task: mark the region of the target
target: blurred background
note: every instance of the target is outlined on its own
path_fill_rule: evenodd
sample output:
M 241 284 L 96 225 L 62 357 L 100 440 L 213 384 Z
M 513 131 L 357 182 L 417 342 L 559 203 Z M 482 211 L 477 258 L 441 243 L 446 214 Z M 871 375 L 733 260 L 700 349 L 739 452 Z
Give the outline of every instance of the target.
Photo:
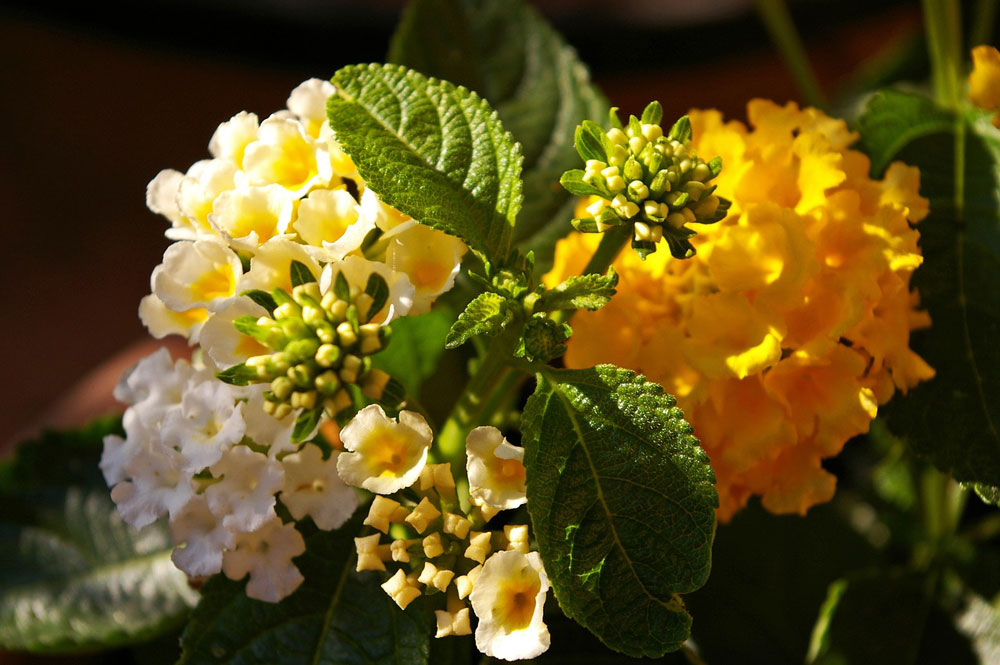
M 161 168 L 183 169 L 207 155 L 207 143 L 216 126 L 244 108 L 264 117 L 283 106 L 290 90 L 303 79 L 329 76 L 344 64 L 382 60 L 405 0 L 149 0 L 140 3 L 62 2 L 4 0 L 0 5 L 0 118 L 4 130 L 0 155 L 0 220 L 6 235 L 0 249 L 1 344 L 6 366 L 0 422 L 0 449 L 4 450 L 40 422 L 71 425 L 83 416 L 57 400 L 103 361 L 145 337 L 135 311 L 167 243 L 162 233 L 168 223 L 145 209 L 144 188 Z M 536 0 L 536 4 L 579 51 L 613 104 L 635 112 L 654 96 L 662 100 L 670 117 L 696 106 L 715 106 L 731 117 L 742 117 L 746 100 L 759 95 L 782 101 L 798 98 L 793 81 L 770 42 L 750 0 Z M 818 0 L 792 3 L 792 11 L 823 87 L 836 100 L 862 83 L 855 74 L 905 67 L 923 68 L 919 2 L 896 0 Z M 88 384 L 73 401 L 88 410 L 107 408 L 107 374 Z

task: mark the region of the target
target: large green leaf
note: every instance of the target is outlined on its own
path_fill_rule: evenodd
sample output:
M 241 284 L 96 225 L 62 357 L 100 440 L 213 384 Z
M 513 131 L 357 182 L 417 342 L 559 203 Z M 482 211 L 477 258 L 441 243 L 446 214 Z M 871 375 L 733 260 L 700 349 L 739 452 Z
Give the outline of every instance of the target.
M 387 203 L 423 223 L 461 237 L 471 247 L 493 262 L 503 262 L 509 251 L 513 226 L 522 202 L 521 151 L 487 102 L 474 93 L 445 81 L 429 78 L 401 66 L 372 64 L 343 67 L 332 79 L 338 91 L 328 101 L 328 118 L 341 144 L 353 160 L 366 183 Z
M 375 572 L 356 573 L 353 537 L 358 531 L 361 517 L 357 516 L 335 533 L 312 529 L 306 540 L 306 552 L 294 561 L 305 578 L 300 588 L 280 603 L 272 604 L 250 599 L 244 593 L 244 583 L 233 582 L 220 575 L 210 580 L 203 589 L 203 597 L 182 639 L 183 655 L 178 665 L 224 664 L 229 665 L 272 665 L 280 660 L 281 665 L 424 665 L 428 662 L 430 621 L 421 610 L 422 603 L 416 602 L 404 612 L 399 610 L 379 586 L 381 579 Z
M 515 242 L 532 245 L 540 268 L 544 268 L 555 240 L 571 230 L 572 206 L 563 209 L 571 195 L 557 184 L 563 172 L 580 164 L 572 144 L 575 127 L 585 119 L 603 121 L 607 116 L 607 101 L 590 79 L 586 68 L 575 52 L 536 10 L 521 0 L 412 0 L 393 39 L 389 60 L 473 89 L 495 106 L 505 126 L 523 146 L 525 202 L 515 230 Z M 536 242 L 540 233 L 550 237 L 547 242 Z
M 486 292 L 479 295 L 471 301 L 451 327 L 446 337 L 446 347 L 450 349 L 460 346 L 473 336 L 480 335 L 494 336 L 500 332 L 514 319 L 515 313 L 514 307 L 516 304 L 499 294 L 491 292 Z
M 971 111 L 949 116 L 950 131 L 943 130 L 942 113 L 917 95 L 883 93 L 875 96 L 859 122 L 865 147 L 882 164 L 893 158 L 920 167 L 922 194 L 930 199 L 931 215 L 919 224 L 924 263 L 914 274 L 912 282 L 933 321 L 933 327 L 912 333 L 910 346 L 938 372 L 935 378 L 894 399 L 887 410 L 890 427 L 920 454 L 961 481 L 1000 486 L 1000 346 L 996 342 L 1000 333 L 1000 133 L 981 112 Z M 896 112 L 911 129 L 902 128 L 892 118 Z M 955 193 L 959 182 L 963 191 Z
M 709 461 L 673 399 L 658 386 L 624 369 L 604 365 L 586 370 L 544 370 L 525 409 L 523 423 L 528 506 L 543 560 L 564 613 L 587 627 L 612 648 L 634 656 L 660 656 L 679 647 L 689 635 L 691 620 L 679 596 L 701 587 L 709 575 L 717 498 Z
M 172 549 L 169 533 L 161 522 L 137 532 L 121 521 L 98 470 L 103 434 L 119 430 L 118 419 L 107 419 L 77 432 L 51 432 L 21 446 L 16 457 L 1 468 L 0 493 L 4 516 L 0 526 L 0 649 L 24 650 L 46 653 L 65 653 L 105 649 L 148 640 L 178 627 L 198 598 L 185 577 L 169 560 Z

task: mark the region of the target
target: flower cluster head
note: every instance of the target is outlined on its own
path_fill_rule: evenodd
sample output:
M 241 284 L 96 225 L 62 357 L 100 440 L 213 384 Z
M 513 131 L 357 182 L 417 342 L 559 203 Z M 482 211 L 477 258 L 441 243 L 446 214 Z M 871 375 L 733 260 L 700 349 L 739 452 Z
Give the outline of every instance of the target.
M 165 169 L 147 186 L 147 207 L 168 219 L 170 244 L 151 276 L 151 293 L 140 302 L 139 315 L 153 336 L 183 335 L 195 349 L 193 362 L 172 359 L 164 349 L 141 361 L 122 381 L 115 396 L 128 405 L 124 418 L 126 437 L 107 436 L 101 466 L 121 515 L 136 528 L 166 517 L 176 546 L 173 562 L 190 575 L 200 577 L 222 572 L 236 580 L 248 575 L 248 596 L 276 603 L 294 591 L 303 580 L 292 559 L 304 552 L 304 541 L 294 522 L 310 518 L 319 529 L 338 529 L 358 507 L 357 493 L 340 478 L 355 453 L 332 449 L 318 432 L 325 419 L 345 422 L 369 400 L 394 408 L 402 398 L 398 384 L 373 366 L 373 358 L 389 341 L 388 323 L 398 317 L 425 312 L 453 284 L 466 248 L 459 239 L 423 225 L 381 202 L 360 178 L 326 122 L 326 100 L 335 90 L 330 83 L 313 79 L 292 90 L 287 108 L 262 121 L 253 113 L 241 112 L 218 127 L 209 144 L 211 158 L 194 163 L 185 173 Z
M 880 181 L 869 177 L 869 158 L 848 147 L 857 138 L 843 123 L 816 110 L 756 100 L 747 105 L 751 129 L 738 122 L 724 122 L 718 111 L 692 111 L 690 117 L 693 150 L 723 157 L 727 169 L 716 178 L 718 194 L 733 200 L 726 218 L 691 240 L 698 254 L 687 262 L 656 256 L 642 262 L 625 252 L 613 265 L 619 276 L 616 298 L 599 311 L 576 313 L 565 363 L 572 368 L 610 362 L 642 372 L 676 396 L 711 459 L 720 497 L 719 517 L 726 520 L 756 494 L 773 513 L 801 512 L 832 497 L 836 479 L 822 468 L 821 459 L 836 455 L 849 438 L 867 431 L 880 403 L 933 375 L 933 370 L 908 348 L 910 330 L 930 324 L 909 285 L 911 274 L 922 262 L 915 223 L 927 214 L 928 202 L 919 195 L 919 172 L 898 162 L 890 166 Z M 575 234 L 558 244 L 555 269 L 545 279 L 550 286 L 579 271 L 594 245 L 593 236 Z
M 689 258 L 696 251 L 689 240 L 696 233 L 685 226 L 690 223 L 713 224 L 724 217 L 730 202 L 715 195 L 716 187 L 709 182 L 721 173 L 722 161 L 718 156 L 706 163 L 692 147 L 690 122 L 686 116 L 679 119 L 665 136 L 661 126 L 662 108 L 658 101 L 646 106 L 641 119 L 631 115 L 627 126 L 622 125 L 615 108 L 610 113 L 612 128 L 606 132 L 594 122 L 588 120 L 576 130 L 576 148 L 586 163 L 586 169 L 569 171 L 561 178 L 562 185 L 575 194 L 594 197 L 583 215 L 573 220 L 574 227 L 581 232 L 600 233 L 626 224 L 631 225 L 633 247 L 642 258 L 656 250 L 656 244 L 665 237 L 674 258 Z
M 513 521 L 494 531 L 487 525 L 499 512 L 523 505 L 526 501 L 523 450 L 509 443 L 495 427 L 478 427 L 467 439 L 467 467 L 471 504 L 464 510 L 449 463 L 427 464 L 432 433 L 421 415 L 403 410 L 395 420 L 375 404 L 361 411 L 340 433 L 347 451 L 339 456 L 338 467 L 344 481 L 376 493 L 364 522 L 370 533 L 356 537 L 357 571 L 374 570 L 384 575 L 383 590 L 403 609 L 422 595 L 434 606 L 438 638 L 473 633 L 472 616 L 479 617 L 475 630 L 477 647 L 488 656 L 510 660 L 533 658 L 549 648 L 549 633 L 541 617 L 549 582 L 538 554 L 531 551 L 528 525 Z
M 998 113 L 993 118 L 993 124 L 1000 129 L 1000 52 L 993 46 L 983 45 L 972 48 L 973 70 L 968 77 L 970 102 L 984 110 Z

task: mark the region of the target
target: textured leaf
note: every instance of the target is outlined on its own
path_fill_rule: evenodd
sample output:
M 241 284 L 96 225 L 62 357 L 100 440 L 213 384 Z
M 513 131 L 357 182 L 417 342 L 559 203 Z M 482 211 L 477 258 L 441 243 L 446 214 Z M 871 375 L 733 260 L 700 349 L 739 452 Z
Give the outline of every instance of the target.
M 872 172 L 881 174 L 903 147 L 922 136 L 951 131 L 954 121 L 950 114 L 940 109 L 929 99 L 920 95 L 905 93 L 892 90 L 883 90 L 875 94 L 869 101 L 864 112 L 858 119 L 858 129 L 861 135 L 861 142 L 872 161 Z
M 390 325 L 392 331 L 390 341 L 384 350 L 372 357 L 374 366 L 386 372 L 402 383 L 409 395 L 418 395 L 423 381 L 432 375 L 438 367 L 438 362 L 445 349 L 445 340 L 453 318 L 452 312 L 448 309 L 436 306 L 432 311 L 421 315 L 401 317 L 394 320 Z
M 357 517 L 336 532 L 313 531 L 306 539 L 306 552 L 295 560 L 305 578 L 300 588 L 280 603 L 272 604 L 247 598 L 242 584 L 217 575 L 204 586 L 203 596 L 182 639 L 183 655 L 178 665 L 272 665 L 278 661 L 283 665 L 425 665 L 428 655 L 429 627 L 418 600 L 403 613 L 378 586 L 382 579 L 375 573 L 354 573 L 354 538 L 361 520 Z
M 618 282 L 618 277 L 613 268 L 609 268 L 607 274 L 603 275 L 594 273 L 581 276 L 571 277 L 555 288 L 544 293 L 539 299 L 534 308 L 538 311 L 550 311 L 562 309 L 581 309 L 596 310 L 605 305 L 615 293 L 615 288 Z
M 875 663 L 913 664 L 917 661 L 921 640 L 931 607 L 931 600 L 926 591 L 926 579 L 916 574 L 889 574 L 878 572 L 840 580 L 832 584 L 815 627 L 807 661 L 811 665 L 857 665 Z
M 487 102 L 474 93 L 442 80 L 430 79 L 414 71 L 395 65 L 371 65 L 342 67 L 332 79 L 338 90 L 328 101 L 329 121 L 345 151 L 351 156 L 365 182 L 386 202 L 423 223 L 458 236 L 491 261 L 502 262 L 509 252 L 512 231 L 522 200 L 521 151 Z
M 514 318 L 514 305 L 503 296 L 490 292 L 484 292 L 473 299 L 451 327 L 446 339 L 446 348 L 455 348 L 463 344 L 470 338 L 477 335 L 493 336 L 502 331 Z
M 991 126 L 986 115 L 973 111 L 953 117 L 952 128 L 964 134 L 964 159 L 955 171 L 955 133 L 942 131 L 920 136 L 903 146 L 893 141 L 893 134 L 874 120 L 890 115 L 893 107 L 914 126 L 922 121 L 913 116 L 915 108 L 926 108 L 926 102 L 900 93 L 876 96 L 858 124 L 870 132 L 862 135 L 866 148 L 885 162 L 892 157 L 921 168 L 921 192 L 931 200 L 931 214 L 919 224 L 924 263 L 914 274 L 912 282 L 931 317 L 934 326 L 911 334 L 911 347 L 938 372 L 935 378 L 892 400 L 886 410 L 890 427 L 918 453 L 961 481 L 1000 486 L 1000 347 L 996 342 L 1000 333 L 1000 132 Z M 933 126 L 941 112 L 927 112 L 923 125 Z M 964 196 L 956 196 L 955 179 L 964 181 Z
M 674 401 L 662 388 L 629 371 L 607 365 L 585 370 L 548 370 L 539 376 L 537 388 L 526 407 L 522 424 L 527 472 L 528 506 L 543 560 L 562 610 L 601 638 L 609 647 L 631 655 L 656 657 L 677 649 L 689 635 L 691 621 L 678 594 L 688 593 L 703 585 L 709 575 L 717 498 L 708 459 Z
M 67 653 L 110 648 L 151 639 L 179 626 L 198 597 L 169 558 L 172 548 L 165 525 L 158 523 L 137 532 L 120 519 L 97 469 L 104 434 L 119 430 L 116 420 L 106 420 L 79 432 L 49 433 L 38 440 L 23 444 L 13 462 L 5 464 L 1 496 L 4 517 L 0 525 L 0 649 L 25 650 L 43 653 Z
M 521 0 L 415 0 L 410 3 L 392 42 L 389 59 L 427 74 L 467 86 L 486 98 L 497 110 L 504 125 L 521 144 L 524 154 L 524 202 L 513 237 L 520 247 L 530 243 L 538 255 L 540 270 L 550 262 L 554 240 L 568 233 L 573 206 L 562 209 L 571 196 L 557 184 L 562 172 L 580 165 L 573 144 L 575 127 L 586 119 L 604 121 L 608 102 L 589 78 L 588 71 L 575 52 L 535 9 Z M 540 242 L 535 236 L 544 232 L 550 242 Z

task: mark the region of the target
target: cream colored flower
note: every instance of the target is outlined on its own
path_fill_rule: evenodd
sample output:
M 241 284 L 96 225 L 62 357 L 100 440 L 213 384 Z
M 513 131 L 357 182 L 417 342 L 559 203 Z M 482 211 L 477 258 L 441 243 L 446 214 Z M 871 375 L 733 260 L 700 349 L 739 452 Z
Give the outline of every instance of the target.
M 322 249 L 315 253 L 314 248 L 310 248 L 294 241 L 289 236 L 275 237 L 258 247 L 252 260 L 250 269 L 245 275 L 241 285 L 243 289 L 259 289 L 269 292 L 278 287 L 289 293 L 293 290 L 290 268 L 292 261 L 298 261 L 307 267 L 317 278 L 322 271 L 316 254 L 323 254 Z
M 411 315 L 427 312 L 437 296 L 451 289 L 467 248 L 461 240 L 436 229 L 411 221 L 398 226 L 387 234 L 391 236 L 386 252 L 386 262 L 394 271 L 406 273 L 415 290 L 414 300 Z
M 494 427 L 477 427 L 467 436 L 467 469 L 470 486 L 470 495 L 486 505 L 503 510 L 515 508 L 526 503 L 525 467 L 522 463 L 524 450 L 507 442 L 500 431 Z
M 228 121 L 221 124 L 216 130 L 209 143 L 209 151 L 216 158 L 228 161 L 238 166 L 242 165 L 245 151 L 247 146 L 256 139 L 259 127 L 259 121 L 256 114 L 243 111 L 234 116 Z
M 234 548 L 224 554 L 222 570 L 232 580 L 240 580 L 249 573 L 250 579 L 246 586 L 247 597 L 273 603 L 278 602 L 296 590 L 304 578 L 292 562 L 293 558 L 305 552 L 305 543 L 300 533 L 290 524 L 283 524 L 279 518 L 275 517 L 254 531 L 236 535 Z
M 300 451 L 282 458 L 281 463 L 284 468 L 285 480 L 280 499 L 296 520 L 304 519 L 308 514 L 319 529 L 328 530 L 336 529 L 349 519 L 357 506 L 357 498 L 354 490 L 343 483 L 337 472 L 336 459 L 339 453 L 333 453 L 330 459 L 324 461 L 321 449 L 317 445 L 306 444 Z
M 252 338 L 239 332 L 234 326 L 235 319 L 245 316 L 253 316 L 258 318 L 267 314 L 265 309 L 248 298 L 234 298 L 218 311 L 211 314 L 200 331 L 199 342 L 201 348 L 217 368 L 226 368 L 246 360 L 251 357 L 270 353 L 269 349 Z
M 335 93 L 336 89 L 330 81 L 314 78 L 302 83 L 291 92 L 287 102 L 287 108 L 297 117 L 304 127 L 307 134 L 313 138 L 319 138 L 327 122 L 326 107 L 327 99 Z
M 235 295 L 243 271 L 239 257 L 220 240 L 175 241 L 164 253 L 162 263 L 153 270 L 151 282 L 153 292 L 167 307 L 176 312 L 181 312 L 200 307 L 216 310 Z
M 195 237 L 213 236 L 218 234 L 210 225 L 209 216 L 213 211 L 216 198 L 221 194 L 235 187 L 238 170 L 238 166 L 229 160 L 215 159 L 213 160 L 202 160 L 192 165 L 180 182 L 177 191 L 177 206 L 193 230 Z M 167 231 L 168 237 L 184 238 L 187 234 L 177 231 Z
M 339 259 L 359 248 L 369 232 L 375 228 L 371 221 L 360 218 L 360 207 L 352 195 L 344 189 L 319 189 L 311 192 L 299 205 L 293 228 L 306 243 L 313 246 L 322 246 L 335 258 Z
M 476 631 L 476 644 L 480 651 L 489 656 L 506 660 L 515 660 L 533 658 L 548 650 L 550 642 L 549 632 L 543 620 L 543 608 L 549 583 L 538 553 L 523 554 L 515 551 L 496 552 L 486 561 L 469 598 L 479 621 Z
M 210 224 L 235 247 L 248 251 L 256 251 L 257 247 L 287 230 L 294 210 L 294 201 L 287 191 L 278 185 L 269 185 L 240 188 L 226 191 L 219 195 L 214 203 L 213 212 L 209 217 Z
M 319 281 L 321 291 L 324 295 L 333 288 L 338 273 L 342 274 L 351 287 L 364 291 L 370 276 L 375 273 L 384 278 L 389 288 L 388 300 L 382 310 L 373 317 L 373 322 L 388 323 L 397 317 L 410 313 L 414 296 L 414 288 L 405 274 L 392 271 L 389 267 L 382 263 L 371 261 L 358 256 L 348 256 L 342 260 L 329 263 L 324 269 Z
M 426 461 L 433 434 L 423 417 L 416 412 L 401 411 L 397 421 L 387 417 L 381 406 L 375 404 L 363 408 L 340 433 L 342 443 L 349 452 L 343 453 L 338 457 L 337 466 L 339 473 L 347 484 L 361 487 L 379 494 L 390 494 L 411 485 L 417 480 Z
M 246 146 L 242 164 L 248 183 L 255 186 L 278 185 L 298 198 L 315 187 L 328 184 L 333 174 L 328 153 L 308 135 L 302 124 L 295 119 L 274 115 L 260 124 L 256 140 Z
M 199 307 L 179 312 L 171 310 L 154 294 L 149 294 L 140 301 L 139 312 L 139 318 L 152 336 L 158 339 L 174 334 L 186 337 L 191 344 L 197 343 L 201 329 L 209 317 L 209 313 L 207 309 Z

